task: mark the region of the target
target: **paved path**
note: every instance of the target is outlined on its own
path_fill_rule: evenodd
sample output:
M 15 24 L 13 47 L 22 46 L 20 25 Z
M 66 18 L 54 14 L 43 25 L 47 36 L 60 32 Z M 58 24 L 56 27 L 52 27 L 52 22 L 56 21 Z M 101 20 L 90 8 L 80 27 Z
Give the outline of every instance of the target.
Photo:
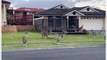
M 85 41 L 83 42 L 61 42 L 62 44 L 66 44 L 79 43 L 95 43 L 93 42 L 98 43 L 103 43 L 105 41 L 93 41 L 95 42 L 91 41 Z M 10 44 L 3 44 L 1 45 L 8 46 L 19 46 L 24 44 L 20 43 L 12 43 Z M 40 43 L 27 43 L 30 44 L 55 44 L 57 42 L 42 42 Z
M 36 50 L 28 50 L 22 51 L 24 50 L 20 51 L 4 51 L 2 57 L 3 55 L 3 60 L 105 60 L 105 48 L 103 47 L 86 47 L 82 48 L 66 48 L 54 49 L 50 49 Z

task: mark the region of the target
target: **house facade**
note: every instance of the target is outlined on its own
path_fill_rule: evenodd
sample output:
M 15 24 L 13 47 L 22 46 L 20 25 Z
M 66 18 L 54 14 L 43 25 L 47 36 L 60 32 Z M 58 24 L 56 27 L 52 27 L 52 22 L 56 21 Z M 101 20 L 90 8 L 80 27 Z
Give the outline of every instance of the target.
M 45 9 L 39 8 L 31 8 L 22 7 L 15 9 L 13 14 L 14 18 L 14 24 L 17 25 L 33 25 L 34 12 L 35 13 L 37 13 L 43 11 Z
M 59 31 L 64 30 L 68 32 L 75 32 L 75 28 L 76 29 L 78 30 L 81 26 L 83 29 L 89 30 L 87 31 L 92 30 L 98 31 L 103 30 L 105 30 L 105 11 L 95 8 L 88 6 L 80 7 L 76 7 L 70 8 L 62 4 L 58 5 L 42 12 L 35 14 L 35 16 L 41 17 L 45 17 L 41 19 L 41 22 L 42 22 L 41 25 L 42 25 L 40 30 L 44 27 L 48 27 L 48 31 L 50 29 L 53 31 Z M 39 18 L 35 18 L 35 22 L 36 21 L 40 21 L 40 19 L 38 20 L 37 19 Z
M 7 25 L 7 21 L 6 16 L 7 12 L 6 12 L 9 7 L 11 3 L 7 1 L 2 0 L 2 26 Z

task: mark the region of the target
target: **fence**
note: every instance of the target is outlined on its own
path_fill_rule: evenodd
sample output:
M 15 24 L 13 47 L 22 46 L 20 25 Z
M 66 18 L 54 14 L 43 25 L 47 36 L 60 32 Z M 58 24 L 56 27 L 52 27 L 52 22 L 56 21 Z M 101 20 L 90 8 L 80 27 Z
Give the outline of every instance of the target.
M 2 26 L 2 32 L 17 32 L 17 30 L 16 26 Z
M 32 25 L 8 25 L 6 26 L 2 26 L 2 32 L 12 32 L 23 31 L 27 30 L 30 31 L 34 31 L 35 29 L 36 28 Z
M 30 30 L 30 31 L 35 30 L 35 27 L 32 25 L 16 25 L 17 31 L 19 31 Z

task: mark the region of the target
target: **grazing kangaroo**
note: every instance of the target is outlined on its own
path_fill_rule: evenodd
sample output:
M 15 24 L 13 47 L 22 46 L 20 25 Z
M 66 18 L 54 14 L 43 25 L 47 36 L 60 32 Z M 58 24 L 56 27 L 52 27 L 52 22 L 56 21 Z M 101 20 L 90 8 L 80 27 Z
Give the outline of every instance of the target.
M 27 46 L 27 41 L 26 37 L 24 37 L 22 38 L 23 46 Z
M 57 43 L 60 43 L 61 39 L 62 39 L 64 34 L 62 33 L 56 33 L 55 40 L 56 38 Z
M 43 30 L 42 32 L 41 30 L 41 36 L 44 38 L 48 38 L 48 31 L 44 29 Z
M 77 32 L 77 28 L 73 25 L 71 26 L 73 27 L 75 32 Z
M 96 32 L 95 34 L 94 30 L 91 30 L 93 37 L 96 38 Z
M 83 32 L 83 24 L 79 29 L 78 31 L 81 32 Z

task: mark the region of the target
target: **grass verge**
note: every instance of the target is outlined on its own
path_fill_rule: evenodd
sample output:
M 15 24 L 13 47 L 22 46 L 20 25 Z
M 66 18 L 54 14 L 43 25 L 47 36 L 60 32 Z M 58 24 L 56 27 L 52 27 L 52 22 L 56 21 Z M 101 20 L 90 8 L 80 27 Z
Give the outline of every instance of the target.
M 100 34 L 98 34 L 96 38 L 92 38 L 94 37 L 90 34 L 84 35 L 71 35 L 73 34 L 68 35 L 64 35 L 64 38 L 60 41 L 63 43 L 59 44 L 53 44 L 57 41 L 54 39 L 54 35 L 49 35 L 49 39 L 42 39 L 41 36 L 40 32 L 29 32 L 27 36 L 28 46 L 29 47 L 24 47 L 22 44 L 22 37 L 26 34 L 23 32 L 18 32 L 14 33 L 2 33 L 2 49 L 5 50 L 21 49 L 28 48 L 51 48 L 66 47 L 74 47 L 89 46 L 104 46 L 105 44 L 104 36 Z

